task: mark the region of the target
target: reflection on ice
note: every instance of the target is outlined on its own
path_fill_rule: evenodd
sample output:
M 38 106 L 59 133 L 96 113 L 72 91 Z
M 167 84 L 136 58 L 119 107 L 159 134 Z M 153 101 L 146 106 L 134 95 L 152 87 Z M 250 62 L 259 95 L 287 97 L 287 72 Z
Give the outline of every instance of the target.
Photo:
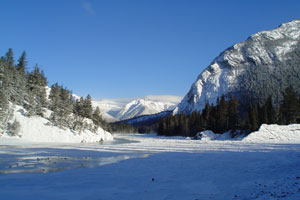
M 88 156 L 79 157 L 75 156 L 74 157 L 44 156 L 40 156 L 32 157 L 34 156 L 25 157 L 27 156 L 20 157 L 8 158 L 4 158 L 0 155 L 1 164 L 0 165 L 0 174 L 17 173 L 28 173 L 37 172 L 42 173 L 55 172 L 67 169 L 78 168 L 90 168 L 118 162 L 132 158 L 143 157 L 149 156 L 146 154 L 133 154 L 131 155 L 118 155 L 106 157 Z M 101 153 L 98 155 L 101 156 Z
M 66 145 L 48 148 L 40 146 L 31 146 L 31 148 L 26 148 L 23 146 L 0 146 L 0 174 L 19 173 L 44 173 L 55 172 L 68 169 L 77 168 L 91 168 L 118 162 L 132 158 L 145 157 L 149 155 L 141 152 L 137 153 L 117 153 L 105 152 L 93 151 L 92 148 L 89 150 L 82 150 L 83 147 Z M 123 143 L 127 143 L 130 141 L 116 141 L 115 143 L 122 144 Z M 97 145 L 93 144 L 95 145 L 95 150 L 97 149 Z M 112 145 L 113 143 L 106 145 Z

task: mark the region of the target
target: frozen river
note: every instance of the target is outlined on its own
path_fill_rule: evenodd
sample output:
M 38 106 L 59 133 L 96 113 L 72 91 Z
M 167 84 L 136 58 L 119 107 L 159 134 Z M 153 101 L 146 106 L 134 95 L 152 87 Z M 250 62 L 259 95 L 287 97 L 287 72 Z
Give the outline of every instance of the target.
M 112 163 L 131 158 L 142 157 L 146 155 L 141 152 L 124 152 L 126 153 L 118 152 L 101 152 L 101 148 L 116 145 L 135 143 L 139 141 L 137 141 L 120 138 L 112 141 L 94 144 L 53 144 L 36 144 L 14 145 L 0 145 L 0 174 L 21 173 L 41 173 L 56 172 L 67 169 L 78 168 L 90 168 Z
M 0 199 L 93 199 L 97 200 L 126 199 L 132 200 L 151 199 L 189 200 L 204 199 L 283 199 L 300 200 L 300 144 L 260 143 L 254 143 L 235 141 L 212 141 L 206 142 L 181 138 L 156 137 L 155 135 L 115 135 L 116 140 L 110 143 L 83 145 L 49 145 L 1 146 L 0 151 Z

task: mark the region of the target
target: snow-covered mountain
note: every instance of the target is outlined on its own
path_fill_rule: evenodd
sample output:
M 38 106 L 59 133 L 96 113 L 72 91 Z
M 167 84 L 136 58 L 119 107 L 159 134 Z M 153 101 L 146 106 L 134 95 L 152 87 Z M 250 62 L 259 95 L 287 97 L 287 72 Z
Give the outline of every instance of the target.
M 128 119 L 144 115 L 149 115 L 158 113 L 169 110 L 173 110 L 181 100 L 182 98 L 177 96 L 165 95 L 157 96 L 151 95 L 153 96 L 147 96 L 143 98 L 139 98 L 135 99 L 131 98 L 121 99 L 106 99 L 95 101 L 91 101 L 94 107 L 99 106 L 103 118 L 110 122 Z
M 274 102 L 278 102 L 282 99 L 281 92 L 289 85 L 293 85 L 295 89 L 299 92 L 300 80 L 300 70 L 299 66 L 300 58 L 300 20 L 295 20 L 284 24 L 273 30 L 259 32 L 252 35 L 245 41 L 236 44 L 222 52 L 219 56 L 215 58 L 209 66 L 199 75 L 197 79 L 192 85 L 189 91 L 174 111 L 174 113 L 184 112 L 189 113 L 195 110 L 200 111 L 204 108 L 206 101 L 210 103 L 215 103 L 217 98 L 223 94 L 227 95 L 229 94 L 234 95 L 244 102 L 254 100 L 260 103 L 265 101 L 268 96 L 272 95 Z

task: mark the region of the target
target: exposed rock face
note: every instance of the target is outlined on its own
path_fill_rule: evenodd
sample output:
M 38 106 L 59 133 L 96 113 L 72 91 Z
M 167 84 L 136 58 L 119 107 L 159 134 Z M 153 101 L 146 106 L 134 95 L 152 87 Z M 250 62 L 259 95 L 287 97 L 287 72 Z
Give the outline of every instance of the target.
M 216 103 L 217 98 L 223 94 L 228 95 L 233 95 L 239 98 L 242 102 L 246 103 L 252 101 L 263 103 L 268 96 L 271 94 L 275 103 L 279 102 L 282 98 L 281 94 L 288 85 L 293 85 L 296 91 L 300 94 L 300 20 L 295 20 L 290 22 L 282 24 L 278 28 L 268 31 L 264 31 L 254 34 L 245 41 L 236 44 L 222 52 L 219 56 L 215 58 L 209 66 L 199 75 L 197 79 L 192 85 L 189 91 L 174 111 L 174 113 L 184 112 L 189 114 L 193 111 L 202 111 L 207 101 L 210 103 Z

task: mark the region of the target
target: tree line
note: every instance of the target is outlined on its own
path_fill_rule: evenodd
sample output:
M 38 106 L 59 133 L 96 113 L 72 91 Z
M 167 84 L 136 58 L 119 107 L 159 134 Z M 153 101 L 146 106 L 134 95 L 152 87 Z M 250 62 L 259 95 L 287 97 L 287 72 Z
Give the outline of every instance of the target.
M 161 118 L 158 124 L 156 132 L 160 135 L 175 136 L 173 135 L 194 137 L 198 132 L 206 130 L 212 130 L 213 132 L 221 134 L 225 132 L 230 131 L 233 138 L 240 131 L 247 134 L 254 131 L 258 130 L 261 124 L 276 124 L 285 125 L 295 123 L 300 123 L 300 98 L 292 86 L 288 86 L 282 94 L 283 100 L 277 105 L 274 104 L 271 96 L 261 105 L 258 103 L 249 103 L 246 111 L 240 110 L 240 103 L 238 99 L 234 97 L 230 97 L 226 99 L 224 95 L 220 98 L 218 98 L 215 105 L 207 103 L 201 113 L 196 111 L 188 115 L 182 113 L 175 115 L 169 115 L 165 118 Z

